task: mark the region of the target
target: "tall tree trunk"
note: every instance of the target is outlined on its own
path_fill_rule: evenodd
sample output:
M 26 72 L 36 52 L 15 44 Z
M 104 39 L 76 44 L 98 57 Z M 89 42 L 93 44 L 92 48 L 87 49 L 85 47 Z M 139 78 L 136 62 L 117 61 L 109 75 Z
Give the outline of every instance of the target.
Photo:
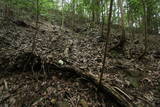
M 63 4 L 64 6 L 64 0 L 62 0 L 62 14 L 61 18 L 62 16 L 61 24 L 61 28 L 65 27 L 64 26 L 64 12 L 63 7 L 64 9 Z
M 38 26 L 39 18 L 39 0 L 36 0 L 36 31 L 33 37 L 32 50 L 33 54 L 35 52 L 36 46 L 36 41 L 37 35 L 39 31 L 39 24 Z
M 123 50 L 125 43 L 125 29 L 124 16 L 124 11 L 123 4 L 123 0 L 118 0 L 119 4 L 118 2 L 120 8 L 121 16 L 121 28 L 122 32 L 120 40 L 120 46 Z
M 147 51 L 147 16 L 146 5 L 146 1 L 144 0 L 142 0 L 143 10 L 144 15 L 143 16 L 144 29 L 144 33 L 143 33 L 145 38 L 144 43 L 145 48 L 143 53 L 138 57 L 139 60 L 143 58 L 145 55 Z
M 143 4 L 144 14 L 144 29 L 145 43 L 145 48 L 144 53 L 146 53 L 147 49 L 147 17 L 146 4 L 144 0 L 142 0 Z
M 157 23 L 154 25 L 154 32 L 155 34 L 159 34 L 160 28 L 159 30 L 160 25 L 160 21 L 159 21 L 160 19 L 160 18 L 157 13 L 156 16 L 154 20 L 156 20 L 156 22 L 159 22 Z M 154 21 L 154 23 L 155 23 L 155 22 Z
M 102 67 L 99 81 L 99 84 L 101 84 L 103 76 L 105 66 L 107 53 L 108 51 L 108 47 L 110 34 L 111 24 L 112 10 L 113 4 L 113 0 L 111 0 L 110 3 L 110 7 L 108 21 L 108 28 L 107 26 L 108 29 L 106 39 L 105 47 L 103 60 L 102 65 L 103 63 Z
M 112 22 L 115 23 L 116 23 L 116 14 L 117 16 L 116 10 L 117 10 L 116 6 L 116 2 L 113 2 L 113 17 Z
M 101 0 L 96 0 L 96 4 L 95 4 L 97 8 L 96 11 L 96 23 L 99 24 L 100 22 L 100 4 Z
M 11 6 L 12 5 L 11 2 L 9 2 L 5 5 L 4 14 L 4 19 L 8 22 L 6 23 L 10 23 L 11 19 L 13 19 L 13 12 Z
M 103 13 L 105 6 L 104 8 L 104 4 L 103 0 L 101 0 L 102 8 L 102 17 L 101 30 L 101 36 L 104 40 L 104 21 L 105 23 L 104 11 Z
M 153 16 L 152 11 L 153 7 L 151 2 L 147 2 L 147 0 L 145 4 L 146 6 L 145 5 L 146 11 L 146 16 L 147 20 L 146 18 L 147 24 L 147 32 L 150 34 L 152 34 L 153 29 L 152 24 L 153 24 L 152 21 L 152 17 L 153 19 L 152 14 Z
M 125 36 L 125 29 L 124 16 L 123 2 L 122 0 L 118 0 L 118 4 L 116 5 L 118 5 L 118 9 L 121 11 L 118 12 L 118 16 L 120 12 L 121 17 L 120 15 L 119 22 L 121 26 L 120 25 L 121 29 L 120 27 L 121 31 L 120 42 L 110 49 L 110 51 L 113 50 L 118 50 L 122 52 L 123 54 L 124 52 L 124 47 L 126 39 Z
M 72 19 L 71 23 L 72 29 L 74 28 L 75 16 L 75 0 L 72 0 L 72 11 L 71 9 L 72 16 L 71 21 Z
M 95 21 L 95 10 L 93 8 L 92 13 L 92 20 L 94 24 Z

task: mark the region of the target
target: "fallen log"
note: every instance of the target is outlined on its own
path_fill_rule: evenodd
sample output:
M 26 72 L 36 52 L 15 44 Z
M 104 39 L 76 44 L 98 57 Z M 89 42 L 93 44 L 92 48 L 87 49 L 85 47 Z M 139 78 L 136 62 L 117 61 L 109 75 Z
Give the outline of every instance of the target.
M 27 28 L 31 26 L 25 22 L 21 20 L 12 20 L 12 22 L 18 26 L 25 27 Z
M 38 28 L 34 27 L 36 26 L 31 24 L 24 22 L 26 21 L 20 20 L 11 20 L 12 22 L 18 26 L 27 28 L 31 28 L 35 30 Z M 45 29 L 40 29 L 40 31 L 43 35 L 46 31 Z M 40 22 L 39 21 L 39 23 L 40 23 Z M 42 24 L 43 24 L 43 23 L 42 22 Z
M 132 102 L 132 98 L 124 92 L 116 87 L 111 86 L 108 84 L 103 84 L 99 85 L 98 79 L 97 79 L 91 75 L 87 73 L 85 73 L 74 67 L 70 66 L 61 66 L 54 64 L 50 64 L 51 68 L 57 70 L 58 70 L 62 72 L 66 72 L 64 73 L 68 72 L 73 74 L 73 73 L 80 76 L 81 77 L 95 85 L 98 89 L 99 86 L 99 91 L 105 93 L 103 94 L 107 97 L 109 97 L 120 107 L 134 107 L 134 104 Z
M 62 76 L 69 78 L 71 78 L 73 76 L 75 78 L 81 78 L 87 82 L 88 82 L 94 85 L 96 90 L 97 90 L 97 88 L 99 93 L 103 93 L 104 97 L 108 99 L 116 104 L 116 107 L 134 107 L 137 105 L 133 103 L 134 99 L 134 97 L 129 95 L 117 87 L 112 86 L 108 84 L 105 84 L 103 83 L 99 85 L 99 83 L 98 78 L 97 78 L 90 74 L 86 72 L 83 72 L 79 69 L 72 66 L 66 65 L 60 65 L 56 63 L 48 63 L 44 61 L 44 65 L 47 70 L 44 71 L 48 71 L 52 70 L 56 72 L 45 72 L 48 73 L 56 73 L 57 75 L 57 72 L 63 74 Z M 34 72 L 39 72 L 42 65 L 41 61 L 43 60 L 38 56 L 32 53 L 26 53 L 24 54 L 23 54 L 18 57 L 17 57 L 16 61 L 18 64 L 16 64 L 12 67 L 14 67 L 18 69 L 28 68 L 24 70 L 30 71 L 31 68 L 35 69 L 34 70 Z M 31 57 L 32 60 L 29 60 L 29 63 L 28 60 L 29 58 L 27 57 Z M 19 66 L 20 66 L 21 67 L 16 67 Z M 26 63 L 27 61 L 27 65 Z

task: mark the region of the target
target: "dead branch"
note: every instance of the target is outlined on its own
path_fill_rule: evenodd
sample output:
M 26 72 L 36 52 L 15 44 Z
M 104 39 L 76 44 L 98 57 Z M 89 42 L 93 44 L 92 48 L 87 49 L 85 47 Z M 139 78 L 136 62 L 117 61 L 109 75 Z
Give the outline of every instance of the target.
M 104 93 L 107 98 L 108 96 L 120 106 L 123 107 L 133 107 L 134 105 L 131 100 L 132 100 L 130 96 L 121 90 L 122 91 L 118 91 L 113 87 L 108 84 L 102 84 L 99 86 L 99 84 L 98 79 L 97 79 L 91 75 L 87 73 L 85 73 L 74 67 L 70 66 L 59 66 L 55 64 L 51 64 L 51 66 L 50 64 L 51 68 L 58 70 L 62 72 L 68 72 L 79 76 L 83 78 L 89 82 L 90 82 L 96 86 L 97 88 L 98 86 L 100 91 Z

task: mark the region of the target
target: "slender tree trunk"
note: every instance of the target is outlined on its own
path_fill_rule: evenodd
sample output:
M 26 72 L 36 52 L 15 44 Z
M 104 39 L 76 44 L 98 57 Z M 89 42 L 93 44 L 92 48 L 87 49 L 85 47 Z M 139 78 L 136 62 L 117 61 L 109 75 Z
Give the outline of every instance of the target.
M 10 23 L 11 18 L 13 18 L 13 11 L 11 9 L 11 3 L 10 2 L 5 5 L 4 18 L 7 22 L 8 23 Z
M 118 0 L 121 14 L 121 28 L 122 32 L 120 40 L 120 45 L 122 49 L 124 48 L 125 40 L 125 29 L 124 16 L 124 11 L 123 4 L 123 0 Z
M 108 29 L 106 39 L 105 47 L 103 60 L 102 65 L 103 63 L 102 67 L 99 81 L 99 84 L 101 84 L 103 76 L 105 66 L 107 53 L 108 51 L 108 47 L 110 34 L 111 24 L 112 10 L 113 4 L 113 0 L 111 0 L 110 3 L 110 7 L 108 21 L 108 28 L 107 26 Z
M 102 18 L 101 29 L 102 31 L 101 32 L 101 36 L 104 40 L 104 22 L 105 20 L 104 15 L 104 11 L 103 13 L 104 9 L 104 4 L 103 0 L 101 0 L 102 8 Z
M 143 33 L 145 38 L 144 43 L 145 48 L 143 53 L 138 57 L 139 60 L 143 58 L 145 55 L 147 51 L 147 16 L 146 5 L 146 1 L 144 0 L 142 0 L 143 8 L 143 13 L 144 13 L 143 17 L 144 29 L 144 33 Z
M 134 24 L 132 14 L 131 17 L 130 21 L 131 23 L 130 24 L 131 28 L 132 40 L 133 42 L 135 38 L 134 29 L 135 29 L 133 25 Z
M 160 21 L 158 22 L 158 21 L 160 18 L 157 13 L 156 16 L 154 20 L 155 20 L 159 23 L 156 23 L 156 25 L 154 25 L 154 32 L 155 34 L 159 34 L 160 28 L 159 30 L 160 25 Z
M 96 23 L 99 24 L 100 22 L 100 3 L 101 1 L 100 0 L 96 0 L 95 4 L 96 3 L 97 10 L 96 8 Z
M 117 17 L 118 15 L 117 22 L 118 23 L 120 23 L 119 16 L 120 18 L 120 12 L 119 5 L 117 9 L 118 9 Z M 120 29 L 120 28 L 121 27 L 117 28 Z
M 39 31 L 39 24 L 38 26 L 39 18 L 39 0 L 36 0 L 36 31 L 33 37 L 32 50 L 33 54 L 35 52 L 36 46 L 36 38 Z
M 113 2 L 113 17 L 112 22 L 115 23 L 116 23 L 116 13 L 117 15 L 116 11 L 117 7 L 116 9 L 116 2 Z
M 71 21 L 72 25 L 72 30 L 74 28 L 75 16 L 75 0 L 72 0 L 72 11 L 71 9 L 72 13 L 72 19 L 71 17 L 72 21 L 72 23 Z
M 64 26 L 64 12 L 63 10 L 64 6 L 63 8 L 64 2 L 64 0 L 62 0 L 62 17 L 61 24 L 61 28 L 65 27 Z
M 92 13 L 92 21 L 94 24 L 95 20 L 95 10 L 93 8 Z
M 147 33 L 152 34 L 153 29 L 152 24 L 152 20 L 153 16 L 152 18 L 153 13 L 152 15 L 152 9 L 153 9 L 152 5 L 151 5 L 147 3 L 145 3 L 146 7 L 145 5 L 146 11 L 146 16 L 147 20 L 146 18 L 147 24 Z
M 92 15 L 92 22 L 90 23 L 95 24 L 97 20 L 97 15 L 96 17 L 97 13 L 97 9 L 94 7 L 97 6 L 96 2 L 98 1 L 96 0 L 91 0 L 91 2 L 92 10 L 91 8 L 92 13 L 91 11 Z
M 146 9 L 146 5 L 144 0 L 142 0 L 143 4 L 143 7 L 144 11 L 143 9 L 144 13 L 144 29 L 145 43 L 145 48 L 144 53 L 146 53 L 147 49 L 147 16 L 146 12 L 147 14 Z

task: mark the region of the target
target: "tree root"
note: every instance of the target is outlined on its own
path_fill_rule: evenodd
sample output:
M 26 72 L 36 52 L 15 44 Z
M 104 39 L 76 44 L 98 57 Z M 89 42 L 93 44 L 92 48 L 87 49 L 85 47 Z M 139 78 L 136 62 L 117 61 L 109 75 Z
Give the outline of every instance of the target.
M 138 55 L 138 58 L 135 59 L 139 61 L 142 59 L 143 59 L 146 54 L 146 52 L 143 52 L 139 57 Z
M 123 52 L 124 45 L 125 41 L 119 40 L 121 41 L 116 44 L 116 45 L 109 49 L 109 51 L 116 50 L 121 50 Z

